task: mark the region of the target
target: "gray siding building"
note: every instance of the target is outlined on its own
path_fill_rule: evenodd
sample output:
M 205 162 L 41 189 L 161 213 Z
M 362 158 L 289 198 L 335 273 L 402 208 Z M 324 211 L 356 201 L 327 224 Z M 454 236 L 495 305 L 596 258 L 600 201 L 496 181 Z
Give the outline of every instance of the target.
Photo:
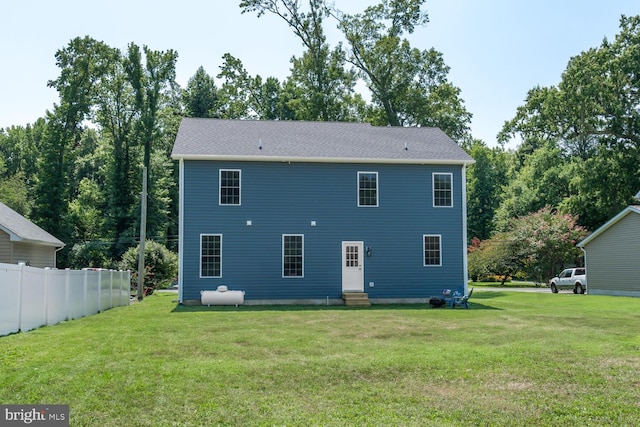
M 56 267 L 56 251 L 64 247 L 64 243 L 2 203 L 0 203 L 0 263 L 16 264 L 21 262 L 34 267 Z
M 577 245 L 585 251 L 585 263 L 587 270 L 588 293 L 601 295 L 640 296 L 640 276 L 637 271 L 640 264 L 640 206 L 629 206 Z
M 466 217 L 465 170 L 474 160 L 441 130 L 434 128 L 391 128 L 359 123 L 272 121 L 251 121 L 185 118 L 181 123 L 171 157 L 180 162 L 179 302 L 193 302 L 200 299 L 200 292 L 226 285 L 229 289 L 245 291 L 245 303 L 339 303 L 344 292 L 367 292 L 371 302 L 421 302 L 432 296 L 442 295 L 442 289 L 463 286 L 467 283 L 466 252 Z

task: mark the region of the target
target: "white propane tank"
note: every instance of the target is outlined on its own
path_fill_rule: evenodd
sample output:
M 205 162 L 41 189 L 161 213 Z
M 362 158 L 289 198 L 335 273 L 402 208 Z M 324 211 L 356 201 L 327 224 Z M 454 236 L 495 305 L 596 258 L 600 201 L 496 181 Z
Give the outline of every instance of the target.
M 201 290 L 201 304 L 209 306 L 214 305 L 233 305 L 237 306 L 243 304 L 245 292 L 243 291 L 229 291 L 226 285 L 221 285 L 214 291 Z

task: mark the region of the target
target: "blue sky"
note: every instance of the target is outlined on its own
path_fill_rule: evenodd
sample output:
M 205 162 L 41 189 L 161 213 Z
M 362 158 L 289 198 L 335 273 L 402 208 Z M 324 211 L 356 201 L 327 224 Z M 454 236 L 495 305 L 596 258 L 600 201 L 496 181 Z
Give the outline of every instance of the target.
M 249 74 L 285 78 L 289 73 L 291 55 L 301 55 L 303 48 L 284 22 L 269 14 L 257 19 L 255 14 L 240 14 L 239 0 L 180 1 L 150 0 L 93 0 L 22 0 L 3 3 L 0 30 L 0 128 L 32 123 L 57 101 L 57 93 L 45 84 L 58 76 L 54 55 L 74 37 L 88 35 L 113 47 L 124 49 L 130 41 L 157 50 L 175 49 L 178 53 L 177 81 L 183 87 L 201 64 L 212 77 L 218 74 L 222 55 L 227 52 L 242 60 Z M 492 146 L 504 122 L 514 116 L 516 108 L 522 104 L 528 90 L 537 85 L 547 86 L 557 84 L 570 58 L 589 48 L 598 46 L 604 38 L 613 39 L 619 28 L 619 16 L 640 14 L 640 3 L 636 0 L 429 0 L 425 5 L 431 23 L 417 30 L 411 37 L 412 45 L 421 49 L 435 48 L 443 53 L 445 62 L 451 69 L 449 76 L 452 83 L 461 88 L 466 107 L 473 114 L 472 135 Z M 372 0 L 335 0 L 337 8 L 350 12 L 357 12 L 376 2 Z M 326 30 L 330 43 L 339 42 L 339 33 L 331 27 Z

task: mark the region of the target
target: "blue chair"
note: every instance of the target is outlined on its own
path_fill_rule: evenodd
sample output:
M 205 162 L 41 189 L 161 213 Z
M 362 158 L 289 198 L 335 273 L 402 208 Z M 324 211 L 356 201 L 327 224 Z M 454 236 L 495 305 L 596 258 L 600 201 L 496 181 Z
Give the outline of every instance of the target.
M 468 294 L 464 294 L 464 287 L 460 286 L 452 295 L 450 305 L 452 309 L 457 305 L 462 306 L 466 309 L 468 309 L 468 301 L 471 297 L 473 293 L 473 287 Z

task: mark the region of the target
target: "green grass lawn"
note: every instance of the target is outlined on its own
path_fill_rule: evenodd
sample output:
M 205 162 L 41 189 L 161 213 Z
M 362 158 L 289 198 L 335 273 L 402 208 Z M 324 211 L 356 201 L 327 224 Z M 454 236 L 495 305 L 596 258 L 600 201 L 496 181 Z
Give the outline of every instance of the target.
M 640 415 L 640 298 L 485 291 L 475 291 L 470 309 L 431 309 L 424 305 L 376 306 L 369 309 L 350 309 L 343 307 L 177 307 L 174 294 L 152 295 L 139 304 L 112 309 L 98 315 L 0 338 L 0 404 L 70 404 L 71 426 L 397 426 L 520 426 L 543 425 L 572 426 L 637 425 Z

